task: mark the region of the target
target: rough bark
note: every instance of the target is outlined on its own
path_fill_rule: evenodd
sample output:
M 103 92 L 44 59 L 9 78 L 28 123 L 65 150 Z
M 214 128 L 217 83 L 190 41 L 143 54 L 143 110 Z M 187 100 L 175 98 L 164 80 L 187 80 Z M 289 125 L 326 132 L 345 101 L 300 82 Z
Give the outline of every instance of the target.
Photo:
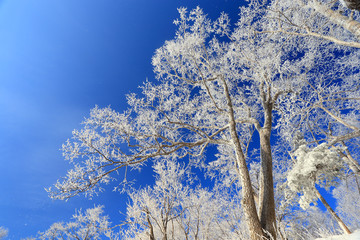
M 317 196 L 319 199 L 330 213 L 332 216 L 337 222 L 342 230 L 347 234 L 351 234 L 351 232 L 346 225 L 336 213 L 327 202 L 316 188 L 316 192 Z
M 261 175 L 260 182 L 261 186 L 260 191 L 260 200 L 259 209 L 261 226 L 265 231 L 271 235 L 272 239 L 276 239 L 276 218 L 275 211 L 274 188 L 273 182 L 272 163 L 272 156 L 271 151 L 270 138 L 271 130 L 264 128 L 260 132 L 260 138 L 261 160 Z
M 235 124 L 231 124 L 231 131 L 231 135 L 236 154 L 238 169 L 240 173 L 240 176 L 242 184 L 242 191 L 243 197 L 242 204 L 246 218 L 250 234 L 251 240 L 258 240 L 263 239 L 264 235 L 257 213 L 254 199 L 253 194 L 252 186 L 248 169 L 246 164 L 245 157 L 243 154 L 240 143 L 238 139 L 237 133 L 235 130 Z

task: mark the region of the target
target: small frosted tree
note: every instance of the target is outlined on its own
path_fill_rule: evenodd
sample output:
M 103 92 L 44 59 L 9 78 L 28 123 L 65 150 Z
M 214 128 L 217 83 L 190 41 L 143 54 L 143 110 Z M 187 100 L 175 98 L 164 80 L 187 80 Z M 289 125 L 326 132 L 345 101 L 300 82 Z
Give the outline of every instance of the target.
M 128 206 L 127 211 L 127 218 L 126 225 L 128 226 L 124 232 L 124 239 L 171 239 L 175 240 L 188 239 L 245 239 L 249 237 L 244 230 L 243 218 L 240 203 L 240 198 L 235 197 L 232 191 L 232 197 L 228 189 L 215 187 L 212 191 L 202 188 L 198 184 L 196 187 L 183 184 L 191 182 L 186 175 L 184 168 L 172 161 L 156 163 L 155 170 L 157 175 L 155 185 L 152 187 L 130 191 L 130 196 L 131 202 Z
M 8 234 L 9 231 L 7 231 L 9 230 L 1 226 L 0 227 L 0 239 L 1 239 L 5 238 Z
M 177 218 L 180 218 L 181 214 L 187 207 L 183 206 L 183 202 L 188 195 L 190 190 L 189 188 L 182 185 L 181 181 L 184 177 L 184 169 L 179 167 L 176 163 L 171 161 L 161 164 L 160 163 L 155 166 L 155 172 L 158 176 L 154 187 L 149 187 L 139 190 L 132 190 L 129 194 L 131 202 L 127 209 L 127 222 L 129 227 L 125 234 L 125 239 L 166 239 L 176 237 L 184 236 L 177 222 Z

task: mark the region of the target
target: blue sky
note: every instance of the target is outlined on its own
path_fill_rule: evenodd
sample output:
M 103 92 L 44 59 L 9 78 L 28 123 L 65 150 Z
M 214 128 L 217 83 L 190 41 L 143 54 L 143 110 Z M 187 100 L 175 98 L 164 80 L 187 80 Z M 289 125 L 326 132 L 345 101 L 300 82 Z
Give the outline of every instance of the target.
M 182 6 L 193 8 L 199 5 L 212 18 L 216 18 L 221 11 L 230 12 L 232 20 L 236 20 L 240 1 L 234 0 L 183 0 L 30 0 L 0 0 L 0 175 L 0 225 L 10 229 L 8 239 L 19 239 L 29 236 L 35 236 L 37 231 L 46 229 L 56 221 L 69 220 L 75 209 L 92 207 L 96 204 L 104 204 L 106 213 L 110 215 L 114 223 L 120 218 L 119 210 L 125 211 L 126 197 L 114 192 L 109 191 L 92 200 L 79 197 L 66 201 L 52 201 L 44 190 L 65 174 L 70 165 L 64 161 L 60 149 L 62 143 L 71 136 L 72 129 L 79 128 L 83 119 L 88 116 L 90 109 L 97 105 L 104 107 L 110 105 L 121 112 L 126 107 L 125 94 L 136 91 L 138 86 L 147 78 L 154 80 L 151 63 L 151 58 L 155 50 L 163 44 L 165 40 L 172 39 L 175 31 L 173 20 L 178 17 L 177 8 Z M 152 175 L 145 171 L 139 174 L 139 183 L 146 183 Z

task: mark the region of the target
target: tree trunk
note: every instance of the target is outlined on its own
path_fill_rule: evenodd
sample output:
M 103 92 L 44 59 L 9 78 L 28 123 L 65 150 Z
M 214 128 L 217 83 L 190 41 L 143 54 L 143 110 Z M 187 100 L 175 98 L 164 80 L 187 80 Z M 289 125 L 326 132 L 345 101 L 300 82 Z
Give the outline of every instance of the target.
M 263 127 L 258 127 L 257 129 L 259 133 L 260 141 L 261 168 L 259 196 L 259 209 L 260 219 L 261 225 L 267 235 L 267 239 L 271 239 L 276 240 L 276 218 L 275 209 L 274 190 L 272 164 L 272 156 L 270 139 L 271 135 L 272 125 L 272 117 L 273 103 L 277 99 L 272 99 L 271 94 L 271 87 L 267 85 L 267 92 L 264 91 L 264 82 L 260 87 L 261 94 L 264 111 L 264 123 Z
M 276 218 L 275 211 L 274 188 L 273 182 L 272 163 L 272 159 L 271 146 L 270 141 L 271 129 L 267 128 L 263 128 L 259 131 L 260 137 L 261 161 L 261 169 L 260 188 L 259 197 L 260 201 L 259 206 L 260 220 L 262 228 L 264 229 L 269 236 L 267 238 L 276 240 Z
M 236 161 L 242 185 L 242 196 L 243 194 L 242 206 L 244 210 L 247 225 L 249 230 L 251 240 L 262 240 L 265 236 L 262 229 L 257 212 L 253 194 L 253 190 L 250 177 L 249 171 L 247 167 L 246 161 L 239 139 L 236 128 L 236 124 L 234 115 L 234 111 L 228 87 L 226 82 L 223 76 L 221 79 L 223 83 L 224 91 L 225 95 L 227 99 L 228 110 L 229 124 L 229 129 L 232 141 L 236 156 Z
M 343 230 L 345 234 L 351 234 L 351 232 L 345 224 L 341 219 L 331 207 L 327 202 L 316 188 L 315 187 L 317 196 L 326 208 L 337 222 L 342 230 Z

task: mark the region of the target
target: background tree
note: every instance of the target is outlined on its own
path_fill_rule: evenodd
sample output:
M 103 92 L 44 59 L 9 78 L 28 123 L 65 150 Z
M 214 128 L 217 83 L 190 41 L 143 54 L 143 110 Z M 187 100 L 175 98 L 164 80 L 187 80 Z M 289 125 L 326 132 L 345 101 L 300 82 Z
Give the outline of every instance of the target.
M 245 239 L 249 237 L 244 230 L 246 228 L 242 220 L 244 220 L 241 209 L 240 199 L 236 197 L 236 192 L 230 193 L 228 188 L 208 190 L 199 186 L 191 187 L 187 184 L 183 186 L 183 183 L 189 183 L 185 168 L 171 161 L 157 163 L 155 167 L 155 171 L 157 175 L 155 185 L 144 189 L 136 190 L 130 192 L 131 203 L 128 207 L 127 212 L 127 222 L 128 226 L 124 232 L 124 239 L 198 239 Z

